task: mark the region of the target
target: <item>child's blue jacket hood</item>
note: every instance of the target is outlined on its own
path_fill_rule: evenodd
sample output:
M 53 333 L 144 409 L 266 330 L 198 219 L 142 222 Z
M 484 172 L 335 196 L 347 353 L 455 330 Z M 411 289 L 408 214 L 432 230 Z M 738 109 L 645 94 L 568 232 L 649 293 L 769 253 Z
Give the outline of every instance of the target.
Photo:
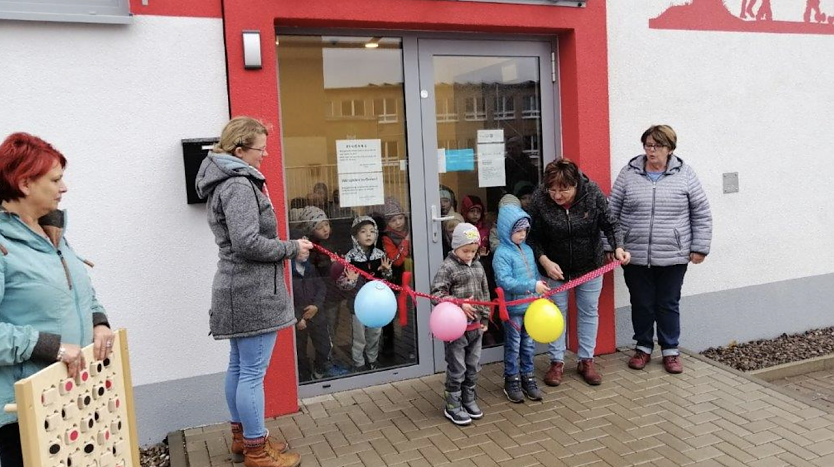
M 539 276 L 532 248 L 524 242 L 519 245 L 514 244 L 511 239 L 513 226 L 522 218 L 526 218 L 531 221 L 530 216 L 518 206 L 508 205 L 500 207 L 497 226 L 499 241 L 493 260 L 493 268 L 497 285 L 504 290 L 506 299 L 510 301 L 535 296 L 535 289 Z M 523 315 L 529 304 L 508 306 L 508 312 L 512 315 Z

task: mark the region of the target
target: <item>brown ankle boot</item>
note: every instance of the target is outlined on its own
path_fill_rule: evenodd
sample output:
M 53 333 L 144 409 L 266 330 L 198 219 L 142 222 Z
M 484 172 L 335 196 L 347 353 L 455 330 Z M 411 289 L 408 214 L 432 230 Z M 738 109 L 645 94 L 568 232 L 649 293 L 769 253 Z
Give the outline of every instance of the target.
M 594 359 L 585 359 L 579 361 L 577 371 L 583 378 L 586 383 L 590 385 L 597 385 L 601 384 L 602 380 L 602 376 L 597 372 L 594 366 Z
M 233 462 L 240 463 L 244 461 L 244 457 L 243 453 L 244 449 L 243 440 L 243 428 L 241 423 L 231 422 L 232 441 L 231 450 L 231 457 Z
M 562 383 L 563 375 L 564 363 L 560 361 L 553 361 L 551 365 L 544 378 L 544 382 L 549 386 L 558 386 Z
M 286 444 L 273 439 L 267 435 L 253 439 L 244 438 L 244 465 L 247 467 L 295 467 L 300 465 L 300 455 L 296 453 L 282 453 L 281 449 L 286 449 Z

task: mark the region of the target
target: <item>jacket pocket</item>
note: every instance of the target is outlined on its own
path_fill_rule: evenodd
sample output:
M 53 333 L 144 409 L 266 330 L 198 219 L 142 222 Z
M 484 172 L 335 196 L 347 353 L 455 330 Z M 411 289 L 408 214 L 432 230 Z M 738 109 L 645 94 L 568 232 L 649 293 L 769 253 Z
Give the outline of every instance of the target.
M 273 295 L 277 295 L 277 282 L 278 280 L 277 275 L 278 269 L 277 267 L 277 263 L 274 263 L 273 282 L 274 288 Z
M 674 229 L 674 235 L 677 246 L 679 250 L 682 249 L 681 239 L 680 238 L 680 234 L 678 230 L 676 229 Z

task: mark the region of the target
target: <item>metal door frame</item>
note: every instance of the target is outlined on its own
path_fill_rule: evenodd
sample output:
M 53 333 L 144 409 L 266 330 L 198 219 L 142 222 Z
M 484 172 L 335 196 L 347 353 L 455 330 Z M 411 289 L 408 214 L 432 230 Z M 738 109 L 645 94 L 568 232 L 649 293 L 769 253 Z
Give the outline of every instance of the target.
M 341 36 L 385 36 L 402 38 L 406 145 L 408 153 L 409 187 L 411 202 L 412 254 L 414 258 L 414 281 L 416 290 L 429 293 L 431 281 L 443 260 L 441 244 L 431 241 L 431 205 L 439 206 L 439 176 L 437 171 L 435 107 L 431 58 L 434 54 L 447 55 L 526 57 L 533 56 L 540 58 L 542 157 L 544 165 L 561 155 L 560 107 L 558 100 L 558 69 L 556 41 L 556 37 L 517 36 L 486 34 L 436 33 L 376 30 L 349 30 L 276 27 L 276 35 Z M 432 305 L 427 299 L 418 299 L 416 313 L 417 364 L 323 382 L 313 382 L 298 386 L 298 397 L 304 398 L 424 376 L 445 370 L 444 344 L 431 338 L 428 324 Z M 492 349 L 485 349 L 481 361 L 485 363 L 503 360 L 503 345 Z M 421 90 L 428 90 L 428 98 L 421 98 Z
M 555 89 L 556 78 L 555 45 L 549 41 L 525 41 L 513 42 L 493 40 L 442 40 L 430 38 L 418 39 L 422 124 L 423 162 L 425 171 L 426 199 L 429 208 L 427 217 L 431 217 L 431 207 L 435 206 L 439 209 L 439 191 L 435 187 L 439 187 L 439 174 L 437 164 L 437 130 L 434 88 L 435 84 L 433 61 L 434 56 L 534 57 L 539 59 L 539 76 L 541 92 L 540 108 L 542 140 L 541 151 L 544 164 L 556 159 L 559 136 L 557 123 L 559 115 Z M 441 243 L 429 240 L 429 262 L 430 267 L 429 276 L 433 277 L 443 260 Z M 446 366 L 443 342 L 434 341 L 434 362 L 435 372 L 444 371 Z M 503 345 L 484 350 L 481 356 L 481 363 L 489 363 L 503 360 Z

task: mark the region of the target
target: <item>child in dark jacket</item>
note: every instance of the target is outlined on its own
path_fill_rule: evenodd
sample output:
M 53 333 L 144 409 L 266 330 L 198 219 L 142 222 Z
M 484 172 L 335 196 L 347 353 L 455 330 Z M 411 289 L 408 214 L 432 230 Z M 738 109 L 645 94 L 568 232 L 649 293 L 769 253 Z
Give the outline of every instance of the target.
M 497 224 L 500 243 L 493 256 L 493 267 L 497 285 L 503 289 L 507 301 L 532 297 L 546 292 L 549 288 L 539 275 L 535 262 L 533 251 L 525 242 L 526 238 L 531 226 L 531 218 L 518 206 L 508 204 L 500 207 Z M 504 358 L 505 394 L 511 402 L 520 403 L 524 401 L 524 396 L 537 401 L 542 399 L 534 375 L 534 363 L 535 344 L 524 326 L 524 317 L 528 304 L 507 306 L 511 321 L 504 324 Z
M 313 377 L 320 378 L 328 372 L 331 344 L 327 326 L 327 319 L 323 311 L 326 292 L 326 287 L 316 268 L 309 262 L 309 251 L 299 254 L 292 262 L 292 277 L 293 299 L 297 322 L 296 327 L 296 342 L 299 372 L 299 380 L 308 381 Z M 308 339 L 312 341 L 313 347 L 315 352 L 313 368 L 311 372 L 310 360 L 307 354 Z
M 445 343 L 445 355 L 447 364 L 445 390 L 446 401 L 444 415 L 456 425 L 469 425 L 472 419 L 480 419 L 484 415 L 477 404 L 475 391 L 480 362 L 482 335 L 486 331 L 489 315 L 489 307 L 464 304 L 462 308 L 467 317 L 468 324 L 463 336 L 454 341 Z M 454 230 L 451 243 L 452 250 L 445 259 L 433 280 L 431 294 L 437 298 L 436 303 L 445 298 L 469 299 L 479 301 L 489 301 L 489 293 L 486 275 L 482 266 L 477 259 L 480 242 L 480 234 L 474 225 L 462 222 Z
M 342 290 L 351 292 L 348 298 L 349 308 L 353 318 L 352 358 L 355 371 L 373 370 L 378 368 L 379 342 L 382 328 L 373 328 L 364 326 L 355 315 L 354 300 L 359 290 L 367 281 L 364 277 L 350 268 L 345 268 L 337 280 L 337 286 Z M 391 262 L 382 250 L 375 247 L 378 234 L 377 225 L 370 216 L 359 216 L 353 222 L 351 230 L 352 239 L 354 246 L 345 257 L 353 266 L 378 278 L 390 281 L 392 277 Z

